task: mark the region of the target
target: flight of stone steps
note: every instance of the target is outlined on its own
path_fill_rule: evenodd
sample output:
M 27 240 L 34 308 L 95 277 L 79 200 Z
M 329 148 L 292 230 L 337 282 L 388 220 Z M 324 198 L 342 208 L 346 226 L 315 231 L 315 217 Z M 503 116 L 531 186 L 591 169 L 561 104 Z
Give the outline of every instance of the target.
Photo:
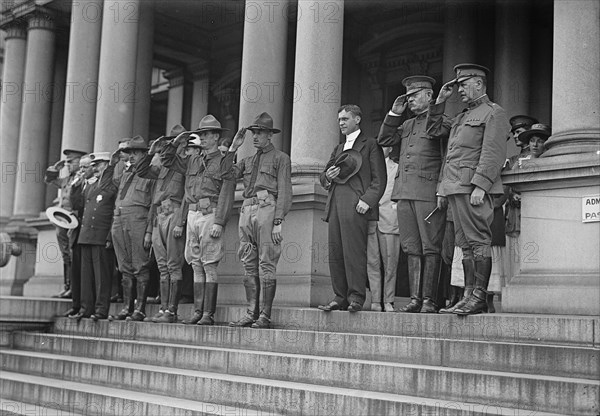
M 599 411 L 599 318 L 590 317 L 494 314 L 465 317 L 413 314 L 322 312 L 315 309 L 276 308 L 272 317 L 278 328 L 269 330 L 146 323 L 56 319 L 47 333 L 12 329 L 10 343 L 1 349 L 0 395 L 2 399 L 0 414 L 71 415 L 365 415 L 541 415 L 548 414 L 597 415 Z M 216 321 L 223 323 L 238 317 L 244 310 L 239 306 L 218 307 Z M 181 316 L 189 314 L 193 305 L 182 305 Z M 17 319 L 13 304 L 8 319 Z

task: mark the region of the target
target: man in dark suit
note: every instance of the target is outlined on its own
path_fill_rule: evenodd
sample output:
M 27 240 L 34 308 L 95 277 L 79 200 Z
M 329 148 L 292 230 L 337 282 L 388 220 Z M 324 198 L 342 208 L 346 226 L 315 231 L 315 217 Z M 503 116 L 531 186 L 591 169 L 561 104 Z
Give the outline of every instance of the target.
M 360 131 L 361 109 L 355 105 L 343 105 L 338 112 L 338 120 L 340 129 L 346 141 L 337 145 L 320 177 L 321 185 L 329 191 L 325 219 L 329 224 L 329 259 L 330 271 L 335 298 L 328 305 L 320 305 L 319 309 L 326 311 L 346 309 L 351 312 L 361 311 L 365 300 L 367 273 L 366 265 L 367 261 L 366 254 L 368 230 L 368 221 L 378 221 L 378 203 L 385 190 L 387 175 L 383 152 L 374 139 L 368 137 Z
M 432 97 L 435 80 L 429 76 L 418 75 L 405 78 L 402 82 L 407 89 L 406 94 L 397 98 L 382 125 L 377 142 L 382 146 L 391 146 L 400 145 L 399 167 L 391 200 L 398 201 L 397 209 L 400 237 L 402 248 L 408 256 L 408 268 L 411 302 L 399 310 L 400 312 L 423 313 L 437 313 L 439 308 L 437 303 L 441 261 L 441 250 L 445 227 L 445 211 L 435 209 L 437 205 L 436 189 L 443 157 L 443 145 L 440 141 L 447 133 L 441 137 L 428 134 L 426 127 L 427 114 Z M 408 107 L 415 116 L 401 124 L 401 115 Z
M 102 175 L 110 160 L 110 155 L 107 151 L 90 154 L 91 161 L 94 171 L 94 178 L 85 182 L 80 182 L 73 187 L 74 208 L 83 208 L 83 215 L 78 240 L 81 252 L 81 311 L 75 318 L 90 317 L 95 320 L 107 318 L 110 304 L 110 296 L 112 273 L 112 258 L 107 249 L 107 243 L 110 233 L 117 188 L 112 179 L 112 173 L 108 175 Z

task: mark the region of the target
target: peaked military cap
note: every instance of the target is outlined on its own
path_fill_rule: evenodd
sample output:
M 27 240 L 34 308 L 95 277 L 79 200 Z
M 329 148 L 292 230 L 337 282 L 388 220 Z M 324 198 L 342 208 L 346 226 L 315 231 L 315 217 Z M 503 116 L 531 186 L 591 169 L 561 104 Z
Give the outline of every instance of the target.
M 432 89 L 435 83 L 434 79 L 428 76 L 422 75 L 416 75 L 407 77 L 402 80 L 402 84 L 406 87 L 407 91 L 405 95 L 406 96 L 416 93 L 424 89 Z
M 464 64 L 459 64 L 454 67 L 454 70 L 456 74 L 455 82 L 459 83 L 476 76 L 483 77 L 487 77 L 490 72 L 488 68 L 477 64 L 463 63 Z

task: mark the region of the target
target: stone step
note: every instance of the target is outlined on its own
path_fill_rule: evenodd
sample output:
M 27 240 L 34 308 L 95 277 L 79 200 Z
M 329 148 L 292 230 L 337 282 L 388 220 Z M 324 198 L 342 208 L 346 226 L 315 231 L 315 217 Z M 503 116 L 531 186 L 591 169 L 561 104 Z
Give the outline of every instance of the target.
M 13 353 L 12 359 L 2 361 L 21 368 L 10 369 L 2 372 L 2 378 L 13 375 L 13 371 L 33 371 L 46 377 L 61 378 L 57 385 L 66 390 L 71 390 L 69 383 L 85 384 L 93 383 L 100 388 L 123 389 L 132 390 L 137 384 L 147 394 L 158 394 L 175 398 L 195 398 L 203 401 L 220 403 L 227 406 L 240 407 L 240 403 L 262 411 L 272 411 L 293 415 L 301 414 L 368 415 L 396 415 L 418 413 L 455 415 L 453 414 L 529 414 L 532 410 L 519 405 L 518 409 L 496 406 L 494 402 L 485 401 L 481 403 L 458 402 L 453 400 L 433 399 L 413 396 L 338 387 L 334 385 L 320 385 L 230 374 L 225 374 L 189 369 L 175 369 L 153 365 L 127 363 L 89 358 L 61 356 L 38 353 L 21 355 Z M 570 414 L 587 413 L 591 408 L 585 407 L 590 400 L 580 401 L 578 397 L 575 411 Z M 553 412 L 570 413 L 560 409 L 560 400 L 555 400 L 557 405 Z M 343 376 L 359 378 L 360 374 L 350 373 Z M 548 414 L 535 409 L 537 415 Z M 95 391 L 95 385 L 86 391 Z
M 61 416 L 94 415 L 168 415 L 172 416 L 209 415 L 245 415 L 252 416 L 265 415 L 262 411 L 250 408 L 244 405 L 237 407 L 180 398 L 158 394 L 152 394 L 121 388 L 117 388 L 63 380 L 58 381 L 51 378 L 1 371 L 0 376 L 0 388 L 4 401 L 9 407 L 16 403 L 22 403 L 11 399 L 26 397 L 36 401 L 36 405 L 25 403 L 13 414 L 22 415 L 50 415 L 54 413 L 32 413 L 31 410 L 57 410 L 56 414 Z M 24 414 L 21 409 L 29 410 Z
M 487 370 L 583 378 L 596 380 L 600 377 L 599 360 L 599 349 L 591 347 L 546 345 L 539 343 L 494 342 L 431 338 L 427 337 L 376 335 L 349 333 L 334 333 L 300 330 L 233 328 L 222 326 L 204 327 L 179 324 L 158 324 L 139 322 L 113 322 L 84 319 L 78 322 L 63 317 L 55 322 L 55 333 L 67 336 L 83 337 L 92 343 L 102 339 L 117 340 L 141 340 L 180 344 L 225 347 L 235 345 L 236 348 L 254 350 L 393 362 L 483 370 Z M 23 335 L 26 339 L 18 345 L 32 344 L 31 336 Z M 39 343 L 45 341 L 45 334 L 40 334 L 41 339 Z
M 61 408 L 60 404 L 49 404 L 49 406 L 42 406 L 31 403 L 26 403 L 21 401 L 6 399 L 0 396 L 0 415 L 5 416 L 68 416 L 82 416 L 82 414 L 74 411 L 74 409 Z
M 48 375 L 49 360 L 60 359 L 63 355 L 115 361 L 230 374 L 325 385 L 447 400 L 462 400 L 474 402 L 501 403 L 506 406 L 517 406 L 523 409 L 555 411 L 559 408 L 568 413 L 580 406 L 594 406 L 587 401 L 589 397 L 598 397 L 599 381 L 490 371 L 471 370 L 434 366 L 403 364 L 378 361 L 338 358 L 296 354 L 265 352 L 201 346 L 189 346 L 158 342 L 97 340 L 90 344 L 88 339 L 50 335 L 35 347 L 36 351 L 0 351 L 0 355 L 3 369 L 28 373 L 42 371 Z M 561 392 L 560 398 L 556 396 L 555 392 Z M 56 370 L 56 375 L 60 377 L 60 371 Z M 331 375 L 340 375 L 333 379 Z
M 600 347 L 600 318 L 595 316 L 540 315 L 526 314 L 486 314 L 464 317 L 449 315 L 363 312 L 352 314 L 345 312 L 334 312 L 326 313 L 313 308 L 295 308 L 275 307 L 273 311 L 273 322 L 277 328 L 308 331 L 392 335 L 434 338 L 492 341 L 521 342 L 568 345 L 576 345 Z M 70 307 L 70 301 L 50 298 L 28 298 L 13 296 L 1 296 L 0 301 L 0 316 L 28 320 L 48 320 L 50 317 L 60 315 Z M 216 322 L 224 323 L 237 319 L 245 312 L 245 307 L 225 305 L 217 307 Z M 182 304 L 179 312 L 180 318 L 187 318 L 192 312 L 193 304 Z M 158 311 L 159 305 L 147 305 L 149 317 Z M 122 308 L 122 304 L 111 304 L 111 313 L 116 313 Z

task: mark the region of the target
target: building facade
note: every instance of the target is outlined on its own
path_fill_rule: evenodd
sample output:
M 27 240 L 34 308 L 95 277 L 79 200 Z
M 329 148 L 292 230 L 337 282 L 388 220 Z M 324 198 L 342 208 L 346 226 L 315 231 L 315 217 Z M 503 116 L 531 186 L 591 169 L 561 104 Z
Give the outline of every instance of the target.
M 177 122 L 192 129 L 207 112 L 216 116 L 232 136 L 239 127 L 248 125 L 257 114 L 267 110 L 282 133 L 274 138 L 275 146 L 292 156 L 294 194 L 292 211 L 284 224 L 285 241 L 280 266 L 280 305 L 313 306 L 330 298 L 326 227 L 321 220 L 326 195 L 316 178 L 340 138 L 336 115 L 339 104 L 358 103 L 364 112 L 362 129 L 374 136 L 396 96 L 403 92 L 401 80 L 408 75 L 426 74 L 436 79 L 436 90 L 453 76 L 453 65 L 470 61 L 489 67 L 488 94 L 510 114 L 530 114 L 554 127 L 546 159 L 505 176 L 505 181 L 523 192 L 524 243 L 534 252 L 505 290 L 506 311 L 599 314 L 600 295 L 599 222 L 581 222 L 582 197 L 598 194 L 600 134 L 599 116 L 599 4 L 594 0 L 468 1 L 333 1 L 287 0 L 273 1 L 15 0 L 1 3 L 0 24 L 4 41 L 0 117 L 0 157 L 2 164 L 0 227 L 23 245 L 25 254 L 1 271 L 0 289 L 3 294 L 52 294 L 59 283 L 52 228 L 41 212 L 51 204 L 57 193 L 42 182 L 46 167 L 60 158 L 62 149 L 75 148 L 87 151 L 114 151 L 118 140 L 139 134 L 149 140 L 164 134 Z M 241 269 L 237 260 L 237 218 L 235 214 L 226 229 L 227 254 L 220 267 L 226 288 L 220 293 L 224 303 L 242 303 Z M 563 299 L 565 293 L 581 305 L 575 308 L 548 304 Z M 446 106 L 450 115 L 463 109 L 457 100 Z M 240 149 L 241 156 L 253 153 L 250 142 Z M 517 152 L 513 145 L 508 156 Z

